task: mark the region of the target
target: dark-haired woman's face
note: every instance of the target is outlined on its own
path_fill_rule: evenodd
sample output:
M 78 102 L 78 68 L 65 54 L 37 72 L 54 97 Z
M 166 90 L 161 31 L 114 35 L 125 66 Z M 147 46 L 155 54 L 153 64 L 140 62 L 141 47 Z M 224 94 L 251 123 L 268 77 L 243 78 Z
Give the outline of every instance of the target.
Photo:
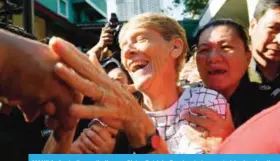
M 118 81 L 123 84 L 128 84 L 128 82 L 129 84 L 128 79 L 124 71 L 120 68 L 115 68 L 108 72 L 108 76 L 112 79 L 116 81 Z
M 248 67 L 250 60 L 251 54 L 245 50 L 244 44 L 240 37 L 234 29 L 230 27 L 225 25 L 210 27 L 202 32 L 199 38 L 197 54 L 196 58 L 197 60 L 197 64 L 200 75 L 204 83 L 210 88 L 218 91 L 226 96 L 227 91 L 235 90 L 238 85 L 240 80 L 244 74 Z

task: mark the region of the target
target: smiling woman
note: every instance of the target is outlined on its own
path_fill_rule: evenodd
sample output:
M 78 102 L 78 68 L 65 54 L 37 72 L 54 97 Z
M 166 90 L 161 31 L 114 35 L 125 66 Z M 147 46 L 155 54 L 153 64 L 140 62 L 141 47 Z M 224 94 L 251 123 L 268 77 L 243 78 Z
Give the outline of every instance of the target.
M 177 21 L 164 15 L 158 14 L 145 13 L 137 16 L 128 21 L 123 27 L 120 33 L 121 56 L 122 64 L 131 76 L 134 83 L 135 88 L 143 94 L 143 105 L 140 105 L 125 86 L 112 80 L 105 74 L 99 71 L 95 65 L 84 55 L 80 53 L 74 46 L 60 39 L 56 38 L 52 39 L 50 46 L 53 52 L 57 53 L 66 65 L 60 63 L 56 65 L 56 74 L 70 86 L 76 90 L 91 98 L 95 101 L 95 105 L 85 105 L 75 104 L 71 106 L 71 114 L 76 117 L 81 118 L 97 118 L 108 125 L 105 127 L 123 130 L 129 142 L 129 145 L 135 153 L 205 153 L 204 147 L 195 143 L 188 137 L 187 130 L 190 125 L 185 119 L 185 115 L 192 115 L 196 113 L 200 116 L 205 114 L 203 109 L 210 109 L 210 113 L 214 119 L 212 124 L 224 120 L 232 120 L 226 114 L 226 99 L 220 94 L 215 91 L 204 88 L 193 88 L 181 89 L 176 84 L 180 68 L 180 64 L 184 62 L 184 58 L 188 48 L 184 30 Z M 209 131 L 213 124 L 209 126 L 204 129 L 195 127 L 204 138 L 214 136 L 221 131 Z M 205 106 L 200 110 L 191 110 L 192 107 Z M 152 144 L 152 140 L 158 140 L 160 144 Z M 96 151 L 88 149 L 87 152 Z M 97 139 L 97 137 L 91 137 L 91 139 Z M 164 145 L 166 141 L 168 148 Z
M 175 153 L 204 153 L 203 148 L 192 143 L 186 134 L 188 122 L 183 119 L 189 113 L 190 107 L 205 106 L 211 108 L 219 114 L 225 116 L 226 101 L 224 97 L 216 92 L 205 88 L 196 88 L 180 89 L 176 84 L 180 70 L 185 61 L 186 54 L 188 47 L 184 29 L 180 26 L 176 20 L 160 14 L 145 13 L 137 16 L 131 19 L 123 27 L 120 33 L 119 38 L 121 50 L 121 59 L 123 65 L 129 73 L 137 90 L 141 92 L 144 97 L 143 102 L 145 112 L 151 117 L 160 135 L 166 140 L 170 152 Z M 207 128 L 203 130 L 208 133 Z M 223 119 L 222 117 L 218 116 L 219 118 Z

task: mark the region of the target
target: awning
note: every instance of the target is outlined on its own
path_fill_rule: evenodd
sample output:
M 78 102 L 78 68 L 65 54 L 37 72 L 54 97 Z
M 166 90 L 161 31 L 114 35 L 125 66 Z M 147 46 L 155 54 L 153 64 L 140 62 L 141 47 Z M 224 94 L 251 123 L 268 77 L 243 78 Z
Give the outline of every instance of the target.
M 73 2 L 71 3 L 75 4 L 73 5 L 81 3 L 85 3 L 87 4 L 95 10 L 101 15 L 105 18 L 107 18 L 107 9 L 105 0 L 73 0 Z

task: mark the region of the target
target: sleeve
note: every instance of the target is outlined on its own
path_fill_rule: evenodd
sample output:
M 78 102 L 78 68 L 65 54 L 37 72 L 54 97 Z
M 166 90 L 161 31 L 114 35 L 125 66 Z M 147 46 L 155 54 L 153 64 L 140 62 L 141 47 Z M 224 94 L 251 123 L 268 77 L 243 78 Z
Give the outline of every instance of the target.
M 271 90 L 270 90 L 268 94 L 268 98 L 269 96 L 268 101 L 269 99 L 268 106 L 270 106 L 276 104 L 280 99 L 280 88 L 275 88 Z
M 260 113 L 256 115 L 241 126 L 232 133 L 213 153 L 226 154 L 276 154 L 280 152 L 280 142 L 279 138 L 280 128 L 278 123 L 279 119 L 280 111 L 280 102 L 278 104 L 265 110 Z
M 205 88 L 200 88 L 199 92 L 200 94 L 198 100 L 199 98 L 199 103 L 203 98 L 203 104 L 207 107 L 211 108 L 212 109 L 218 113 L 222 116 L 225 117 L 227 104 L 227 101 L 224 96 L 218 93 L 217 91 Z

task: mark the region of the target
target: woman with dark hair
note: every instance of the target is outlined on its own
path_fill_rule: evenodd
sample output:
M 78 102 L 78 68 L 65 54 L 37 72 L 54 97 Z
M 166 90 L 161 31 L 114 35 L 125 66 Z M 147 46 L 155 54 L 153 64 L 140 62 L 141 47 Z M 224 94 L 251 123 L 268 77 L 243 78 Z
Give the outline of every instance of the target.
M 273 90 L 269 86 L 251 82 L 249 78 L 250 70 L 248 68 L 251 58 L 251 53 L 247 43 L 248 39 L 243 27 L 234 21 L 225 19 L 211 21 L 199 30 L 197 36 L 197 51 L 196 58 L 198 70 L 204 86 L 222 93 L 229 102 L 234 126 L 236 128 L 264 109 L 269 107 L 274 104 L 279 100 L 280 96 L 279 94 L 274 95 Z M 216 114 L 210 114 L 209 109 L 201 109 L 206 115 L 207 119 L 203 119 L 196 116 L 191 115 L 187 117 L 187 120 L 197 125 L 210 131 L 217 131 L 217 129 L 227 131 L 224 136 L 216 136 L 225 139 L 232 132 L 231 123 L 221 120 L 218 124 L 213 118 L 220 117 Z

